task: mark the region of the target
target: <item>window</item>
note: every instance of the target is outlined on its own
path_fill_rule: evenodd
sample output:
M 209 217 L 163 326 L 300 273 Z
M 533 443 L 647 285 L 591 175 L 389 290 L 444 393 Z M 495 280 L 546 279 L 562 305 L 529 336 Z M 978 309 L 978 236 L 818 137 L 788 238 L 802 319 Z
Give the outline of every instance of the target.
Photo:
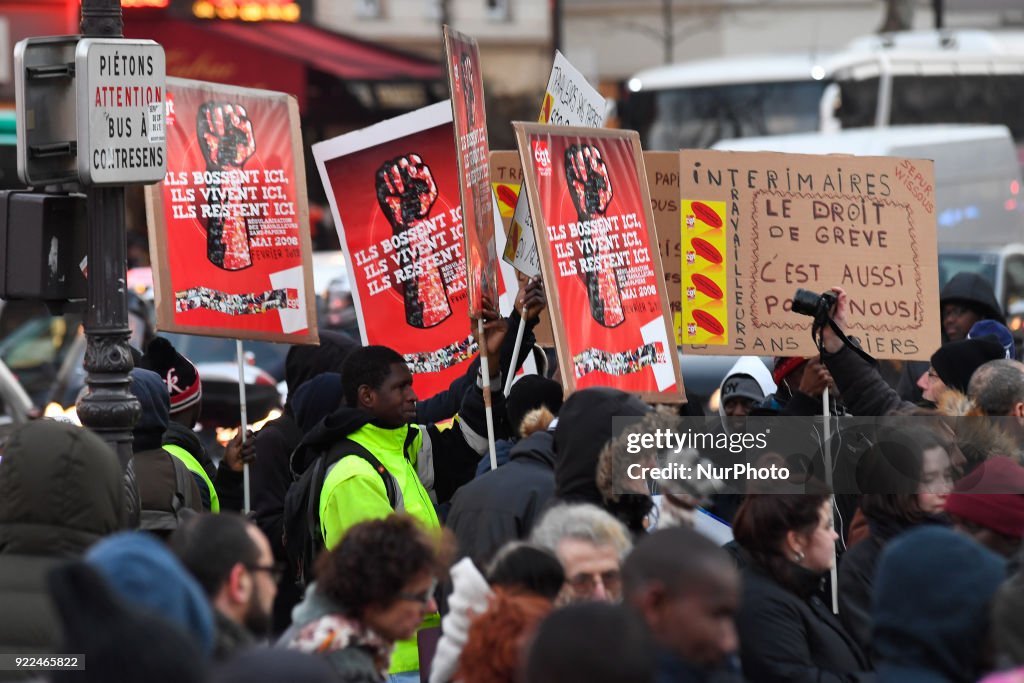
M 361 18 L 380 18 L 382 15 L 382 0 L 357 0 L 356 7 L 357 16 Z
M 632 94 L 628 106 L 628 123 L 641 133 L 648 149 L 671 150 L 683 148 L 705 148 L 722 139 L 816 131 L 818 124 L 818 104 L 826 82 L 809 80 L 790 82 L 717 85 L 659 90 Z
M 485 0 L 488 18 L 493 21 L 508 21 L 510 18 L 510 0 Z

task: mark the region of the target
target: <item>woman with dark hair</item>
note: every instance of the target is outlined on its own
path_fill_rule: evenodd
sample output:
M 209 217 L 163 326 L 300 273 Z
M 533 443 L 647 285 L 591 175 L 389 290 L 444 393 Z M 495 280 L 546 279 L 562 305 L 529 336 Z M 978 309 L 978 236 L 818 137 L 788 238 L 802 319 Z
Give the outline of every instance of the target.
M 471 625 L 478 616 L 496 609 L 495 605 L 510 603 L 519 611 L 521 619 L 517 628 L 524 629 L 531 624 L 528 617 L 536 612 L 537 599 L 549 606 L 560 594 L 565 581 L 564 569 L 556 556 L 548 550 L 520 541 L 513 541 L 501 546 L 483 576 L 468 556 L 453 566 L 450 572 L 454 588 L 449 600 L 449 611 L 443 622 L 443 631 L 431 668 L 430 683 L 447 683 L 453 679 L 472 630 Z M 479 634 L 476 641 L 478 646 L 489 634 Z M 511 667 L 497 667 L 494 671 L 500 670 L 509 674 Z M 481 661 L 477 661 L 468 671 L 473 672 Z M 496 602 L 496 594 L 504 597 Z M 481 657 L 481 651 L 477 651 L 475 657 Z M 525 601 L 513 600 L 520 597 Z
M 859 647 L 817 595 L 822 580 L 833 564 L 836 538 L 829 495 L 748 494 L 734 518 L 733 534 L 748 563 L 743 572 L 743 595 L 736 621 L 744 676 L 752 683 L 836 683 L 866 679 L 870 663 Z
M 319 581 L 309 587 L 304 601 L 293 610 L 293 624 L 282 637 L 278 645 L 324 656 L 333 665 L 343 683 L 379 683 L 387 680 L 392 650 L 396 641 L 412 638 L 426 615 L 437 611 L 434 595 L 438 576 L 446 567 L 440 553 L 438 540 L 431 536 L 409 515 L 393 515 L 384 519 L 365 522 L 352 527 L 333 551 L 323 553 L 318 560 L 316 575 Z
M 862 493 L 860 508 L 867 521 L 870 536 L 845 552 L 839 567 L 838 580 L 841 621 L 851 635 L 866 652 L 870 644 L 871 632 L 870 608 L 876 567 L 882 551 L 891 539 L 910 528 L 925 523 L 947 524 L 942 514 L 946 498 L 953 488 L 953 467 L 947 448 L 932 430 L 918 426 L 880 432 L 878 441 L 866 451 L 858 467 L 858 484 Z
M 510 594 L 527 594 L 534 595 L 554 601 L 560 593 L 565 581 L 564 569 L 556 556 L 548 550 L 528 543 L 515 541 L 508 543 L 499 550 L 487 569 L 486 578 L 491 587 L 496 589 L 500 588 Z

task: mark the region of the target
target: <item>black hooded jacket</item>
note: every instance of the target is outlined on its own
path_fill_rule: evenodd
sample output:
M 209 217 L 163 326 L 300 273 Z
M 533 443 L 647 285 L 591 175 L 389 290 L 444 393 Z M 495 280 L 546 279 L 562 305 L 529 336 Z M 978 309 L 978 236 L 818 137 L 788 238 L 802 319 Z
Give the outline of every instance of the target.
M 130 389 L 141 405 L 141 416 L 133 429 L 133 456 L 129 466 L 133 468 L 138 492 L 141 511 L 141 528 L 153 531 L 167 532 L 166 520 L 154 526 L 151 513 L 156 513 L 160 516 L 174 511 L 176 499 L 199 514 L 203 511 L 200 482 L 201 478 L 194 474 L 177 458 L 162 448 L 164 434 L 169 424 L 169 398 L 166 386 L 155 372 L 135 367 L 130 373 Z M 186 489 L 179 490 L 177 473 L 184 475 Z
M 614 434 L 612 417 L 638 417 L 647 414 L 652 408 L 631 394 L 615 389 L 602 387 L 586 389 L 576 392 L 565 401 L 559 413 L 559 419 L 555 432 L 555 450 L 558 456 L 555 468 L 555 497 L 559 502 L 578 503 L 588 503 L 603 507 L 603 499 L 596 482 L 596 471 L 601 451 Z
M 961 272 L 950 279 L 940 292 L 940 306 L 953 302 L 961 303 L 974 310 L 981 315 L 983 319 L 990 319 L 995 320 L 1005 325 L 1006 321 L 1001 307 L 995 297 L 992 284 L 976 273 Z
M 465 485 L 456 492 L 445 524 L 456 535 L 459 557 L 469 556 L 477 567 L 485 567 L 499 548 L 509 541 L 526 538 L 554 493 L 555 486 L 554 469 L 556 459 L 554 451 L 554 438 L 551 432 L 541 431 L 524 438 L 512 447 L 509 462 L 495 470 L 487 472 Z

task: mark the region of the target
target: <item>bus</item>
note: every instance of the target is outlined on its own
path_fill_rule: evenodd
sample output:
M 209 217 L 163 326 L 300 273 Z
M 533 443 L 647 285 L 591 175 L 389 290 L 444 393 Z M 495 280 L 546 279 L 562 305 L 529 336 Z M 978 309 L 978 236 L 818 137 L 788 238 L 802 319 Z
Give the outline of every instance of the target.
M 827 54 L 753 55 L 694 61 L 642 71 L 627 82 L 628 94 L 618 106 L 623 127 L 640 131 L 645 149 L 668 150 L 711 147 L 717 140 L 902 124 L 967 123 L 1001 124 L 1008 127 L 1017 147 L 1019 161 L 1024 160 L 1024 31 L 949 30 L 900 32 L 866 36 L 856 39 L 841 51 Z

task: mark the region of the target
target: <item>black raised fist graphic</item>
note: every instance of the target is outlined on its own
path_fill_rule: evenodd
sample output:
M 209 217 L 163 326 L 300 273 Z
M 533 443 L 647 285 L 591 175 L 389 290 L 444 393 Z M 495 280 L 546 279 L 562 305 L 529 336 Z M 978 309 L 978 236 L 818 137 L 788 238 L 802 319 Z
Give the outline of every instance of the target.
M 613 197 L 611 178 L 598 148 L 592 145 L 572 145 L 565 151 L 565 172 L 569 193 L 581 222 L 590 221 L 605 215 Z M 583 272 L 581 276 L 587 288 L 592 317 L 601 325 L 607 327 L 616 327 L 624 321 L 624 314 L 616 269 L 602 266 L 595 271 Z M 596 260 L 601 260 L 601 250 L 591 237 L 590 231 L 586 231 L 580 237 L 583 254 Z
M 420 230 L 411 230 L 427 217 L 438 196 L 437 188 L 429 167 L 418 154 L 409 154 L 384 164 L 377 172 L 375 185 L 378 202 L 397 236 L 408 230 L 408 248 L 413 265 L 422 259 L 429 261 L 433 255 L 433 248 L 426 236 Z M 416 267 L 412 276 L 402 280 L 400 288 L 404 298 L 406 318 L 409 325 L 419 328 L 429 328 L 441 323 L 451 315 L 452 311 L 440 269 L 435 265 L 422 268 Z
M 246 161 L 255 153 L 256 147 L 253 127 L 243 106 L 229 103 L 206 102 L 199 107 L 197 121 L 197 137 L 208 171 L 240 170 Z M 211 195 L 210 204 L 216 209 L 207 220 L 208 258 L 212 263 L 226 270 L 240 270 L 252 265 L 246 218 L 232 214 L 229 205 L 239 200 L 231 199 L 232 189 L 242 190 L 241 179 L 225 175 L 207 186 L 219 190 Z M 238 192 L 236 196 L 243 197 L 245 192 Z

